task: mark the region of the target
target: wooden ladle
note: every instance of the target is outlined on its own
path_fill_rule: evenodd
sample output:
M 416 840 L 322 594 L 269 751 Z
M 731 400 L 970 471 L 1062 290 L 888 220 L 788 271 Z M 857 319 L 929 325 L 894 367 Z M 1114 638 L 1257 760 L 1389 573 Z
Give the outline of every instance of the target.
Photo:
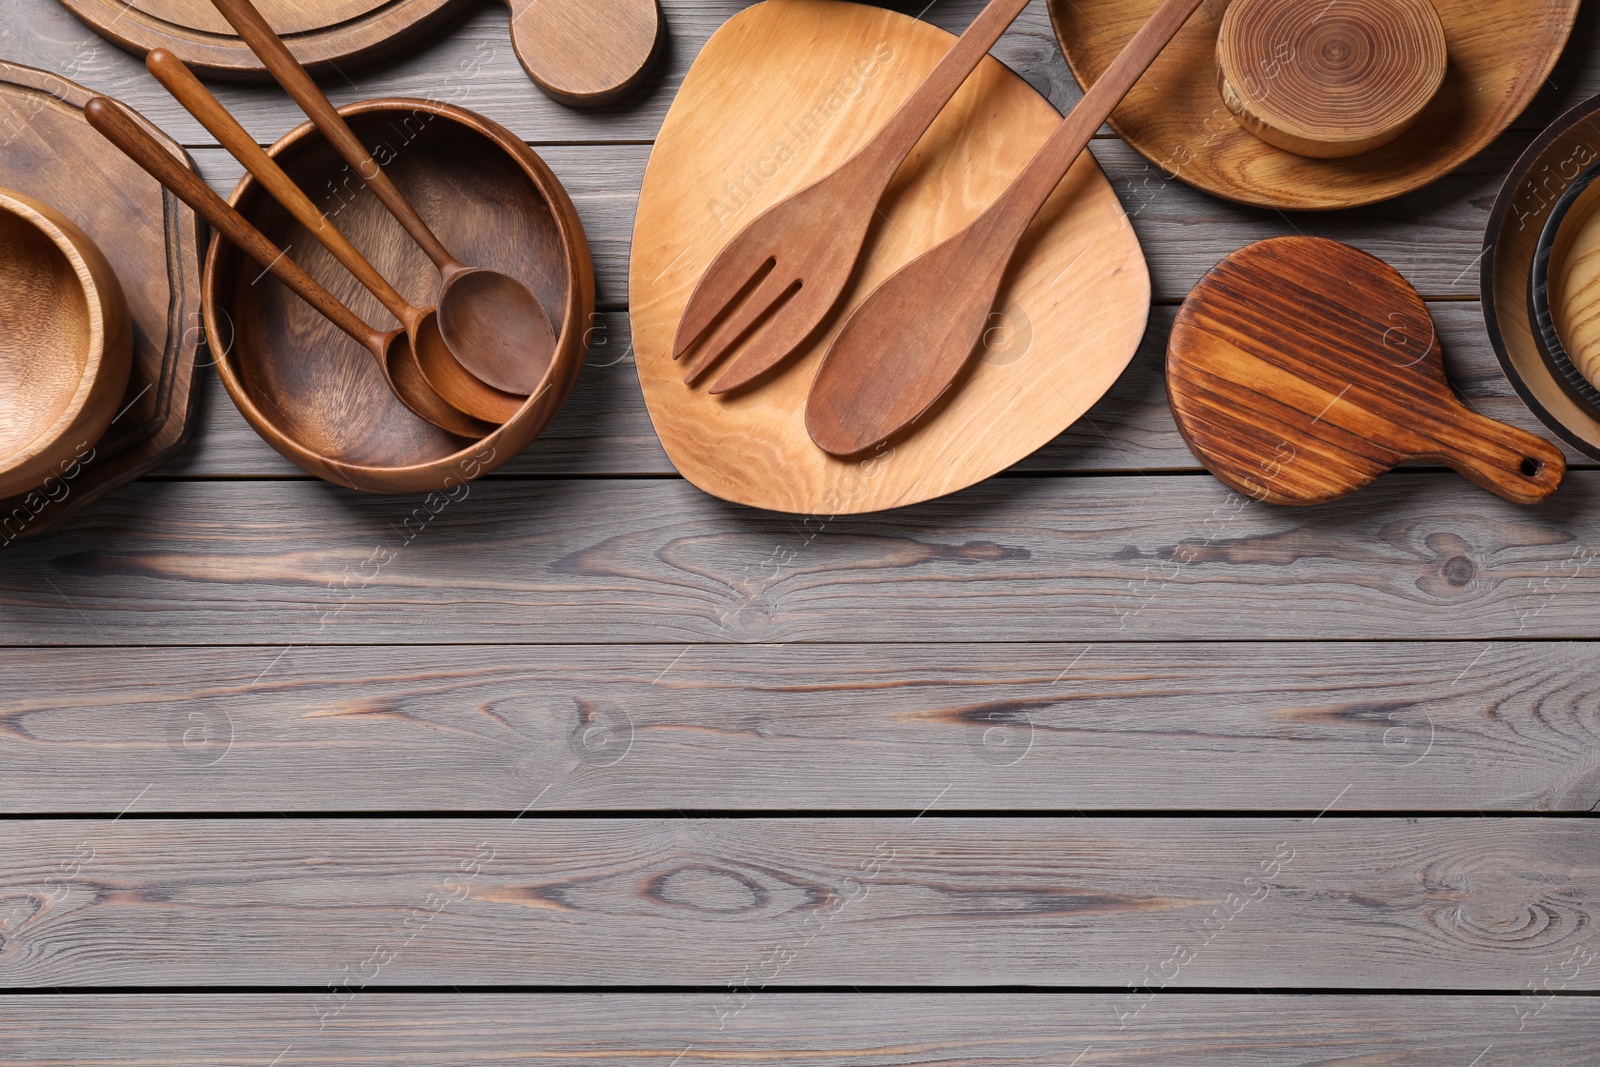
M 484 437 L 495 428 L 454 408 L 434 391 L 424 376 L 405 330 L 381 332 L 365 323 L 287 256 L 151 136 L 107 97 L 94 97 L 83 107 L 88 123 L 311 306 L 374 355 L 393 393 L 415 414 L 452 434 L 475 439 Z
M 171 93 L 319 243 L 404 325 L 417 366 L 424 378 L 448 404 L 474 417 L 498 424 L 513 418 L 526 399 L 491 389 L 464 369 L 449 348 L 439 328 L 436 309 L 421 310 L 408 302 L 369 262 L 193 74 L 185 64 L 166 49 L 157 48 L 146 57 L 149 70 Z
M 869 451 L 915 422 L 951 385 L 971 357 L 990 322 L 990 313 L 1008 266 L 1027 228 L 1105 120 L 1203 0 L 1166 0 L 1064 120 L 1004 194 L 965 229 L 908 264 L 876 288 L 846 321 L 819 369 L 807 404 L 806 425 L 815 444 L 832 455 L 848 458 Z
M 542 303 L 521 281 L 494 269 L 469 267 L 453 257 L 393 183 L 250 0 L 213 0 L 215 6 L 348 164 L 369 187 L 440 271 L 441 283 L 438 304 L 438 325 L 452 352 L 466 369 L 491 388 L 523 398 L 538 389 L 554 357 L 556 334 Z

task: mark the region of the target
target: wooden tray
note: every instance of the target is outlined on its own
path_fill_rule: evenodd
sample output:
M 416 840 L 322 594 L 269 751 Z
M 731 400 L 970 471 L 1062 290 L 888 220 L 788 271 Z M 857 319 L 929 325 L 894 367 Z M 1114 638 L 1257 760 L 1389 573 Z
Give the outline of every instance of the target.
M 1450 59 L 1443 87 L 1402 138 L 1366 154 L 1345 159 L 1310 159 L 1269 145 L 1246 130 L 1224 105 L 1218 92 L 1215 47 L 1226 0 L 1208 0 L 1111 117 L 1110 124 L 1128 143 L 1167 175 L 1223 198 L 1257 206 L 1301 210 L 1348 208 L 1388 199 L 1430 183 L 1464 163 L 1499 135 L 1529 104 L 1558 59 L 1576 20 L 1579 0 L 1433 0 L 1446 31 Z M 1156 7 L 1159 0 L 1050 0 L 1051 22 L 1079 85 L 1091 85 Z
M 1481 271 L 1481 289 L 1486 325 L 1498 359 L 1519 396 L 1542 422 L 1571 446 L 1591 458 L 1600 459 L 1600 415 L 1573 396 L 1538 348 L 1530 315 L 1529 287 L 1533 261 L 1542 229 L 1566 189 L 1600 159 L 1600 95 L 1574 106 L 1539 136 L 1512 168 L 1496 199 L 1485 234 Z
M 36 492 L 0 501 L 0 545 L 49 532 L 83 507 L 162 464 L 187 443 L 198 382 L 197 354 L 202 344 L 199 222 L 191 211 L 103 140 L 84 120 L 81 108 L 93 93 L 53 74 L 0 60 L 0 105 L 10 117 L 0 134 L 0 185 L 34 196 L 72 218 L 97 244 L 118 276 L 126 295 L 135 326 L 134 364 L 126 397 L 112 426 L 94 448 L 92 459 Z M 175 155 L 184 156 L 180 147 L 163 137 Z
M 720 397 L 686 386 L 671 353 L 674 334 L 693 287 L 721 245 L 768 205 L 822 176 L 862 145 L 952 45 L 951 34 L 902 14 L 831 0 L 769 0 L 735 15 L 712 37 L 689 72 L 663 126 L 643 181 L 632 251 L 630 305 L 638 373 L 655 428 L 676 467 L 697 487 L 730 501 L 794 514 L 854 514 L 914 503 L 961 489 L 1008 467 L 1064 431 L 1104 394 L 1130 361 L 1145 330 L 1150 300 L 1149 274 L 1137 239 L 1111 187 L 1088 153 L 1079 161 L 1033 226 L 1002 293 L 992 341 L 937 418 L 897 446 L 862 462 L 842 462 L 820 451 L 808 437 L 804 420 L 810 382 L 844 315 L 836 313 L 814 344 L 770 384 Z M 868 240 L 867 261 L 839 306 L 849 309 L 898 267 L 967 224 L 995 199 L 1061 120 L 1052 106 L 1000 63 L 987 59 L 912 153 L 882 204 L 886 219 Z

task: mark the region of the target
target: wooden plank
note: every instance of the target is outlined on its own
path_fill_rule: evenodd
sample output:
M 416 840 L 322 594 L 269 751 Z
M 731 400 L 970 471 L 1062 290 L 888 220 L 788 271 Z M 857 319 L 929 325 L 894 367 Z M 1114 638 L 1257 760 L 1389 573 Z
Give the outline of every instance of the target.
M 1156 301 L 1179 303 L 1203 274 L 1229 253 L 1252 241 L 1296 232 L 1345 241 L 1392 263 L 1425 297 L 1474 300 L 1478 295 L 1478 264 L 1489 206 L 1527 136 L 1512 134 L 1502 138 L 1477 158 L 1429 188 L 1384 204 L 1349 212 L 1290 215 L 1226 203 L 1165 179 L 1118 140 L 1098 140 L 1092 149 L 1134 223 L 1148 261 Z M 581 216 L 594 253 L 600 306 L 621 309 L 628 303 L 628 261 L 636 205 L 650 151 L 649 145 L 556 145 L 537 148 L 567 188 Z M 222 149 L 203 148 L 192 150 L 200 171 L 219 192 L 229 193 L 243 173 L 238 163 Z
M 1595 810 L 1600 804 L 1600 714 L 1582 697 L 1600 687 L 1594 645 L 1523 642 L 1487 644 L 768 646 L 684 650 L 673 646 L 571 647 L 294 648 L 9 650 L 0 654 L 0 812 L 117 814 L 137 795 L 137 812 L 520 810 L 538 793 L 540 811 L 921 810 L 936 793 L 943 809 L 1307 811 L 1339 794 L 1339 811 Z
M 9 1037 L 0 1062 L 9 1067 L 209 1067 L 220 1062 L 269 1064 L 276 1055 L 295 1067 L 381 1063 L 404 1067 L 500 1062 L 586 1062 L 602 1067 L 644 1067 L 674 1061 L 685 1067 L 714 1067 L 731 1062 L 769 1067 L 832 1067 L 1003 1064 L 1096 1067 L 1232 1067 L 1321 1062 L 1383 1067 L 1580 1067 L 1591 1064 L 1600 1035 L 1600 1002 L 1587 998 L 1174 994 L 1157 997 L 1123 1026 L 1116 997 L 1099 994 L 992 995 L 740 994 L 362 995 L 339 998 L 292 994 L 39 997 L 0 999 L 0 1023 Z
M 653 140 L 684 73 L 712 32 L 747 0 L 663 0 L 670 38 L 659 71 L 639 93 L 618 105 L 594 113 L 570 111 L 536 91 L 511 50 L 504 10 L 491 4 L 475 8 L 428 43 L 390 61 L 351 69 L 323 81 L 336 102 L 390 95 L 436 97 L 480 111 L 508 125 L 525 139 L 542 141 Z M 8 5 L 0 14 L 0 56 L 51 70 L 127 101 L 188 145 L 211 144 L 211 139 L 147 76 L 138 60 L 99 38 L 54 3 Z M 1042 1 L 1028 7 L 993 52 L 1064 110 L 1081 96 L 1063 59 Z M 1600 90 L 1600 66 L 1592 59 L 1600 50 L 1600 17 L 1584 8 L 1570 44 L 1545 89 L 1515 125 L 1522 130 L 1540 130 L 1565 109 Z M 227 85 L 218 93 L 251 129 L 274 138 L 301 120 L 283 93 L 264 88 Z M 955 32 L 964 29 L 980 8 L 983 0 L 944 0 L 935 4 L 891 5 Z
M 1059 641 L 1065 635 L 1093 641 L 1599 638 L 1600 473 L 1578 472 L 1546 505 L 1520 509 L 1450 474 L 1395 474 L 1336 504 L 1312 509 L 1278 508 L 1245 500 L 1208 476 L 994 480 L 944 500 L 871 517 L 801 519 L 728 506 L 677 480 L 500 481 L 475 485 L 452 500 L 361 496 L 329 486 L 287 482 L 144 482 L 99 503 L 56 539 L 8 545 L 0 581 L 0 645 L 243 644 L 642 643 Z
M 541 439 L 493 477 L 663 475 L 676 473 L 655 434 L 641 394 L 631 352 L 631 333 L 625 313 L 609 312 L 598 318 L 585 371 L 565 408 Z M 1200 471 L 1199 465 L 1176 430 L 1167 401 L 1164 380 L 1165 347 L 1175 308 L 1158 306 L 1138 355 L 1112 390 L 1074 426 L 1013 469 L 1031 473 L 1127 473 L 1141 471 Z M 213 375 L 199 408 L 199 426 L 189 450 L 159 473 L 161 477 L 310 478 L 264 443 L 239 414 Z M 1549 433 L 1516 396 L 1492 354 L 1477 302 L 1442 302 L 1431 305 L 1446 352 L 1449 377 L 1462 396 L 1479 412 L 1549 438 Z M 1569 466 L 1594 467 L 1597 462 L 1567 448 Z
M 673 819 L 53 820 L 0 823 L 0 899 L 10 906 L 0 984 L 17 987 L 211 984 L 321 986 L 358 974 L 371 985 L 743 986 L 759 973 L 770 986 L 849 985 L 1126 987 L 1146 982 L 1194 988 L 1518 990 L 1569 960 L 1565 990 L 1599 990 L 1600 837 L 1585 820 L 1474 817 L 1449 819 L 1084 819 L 951 818 Z

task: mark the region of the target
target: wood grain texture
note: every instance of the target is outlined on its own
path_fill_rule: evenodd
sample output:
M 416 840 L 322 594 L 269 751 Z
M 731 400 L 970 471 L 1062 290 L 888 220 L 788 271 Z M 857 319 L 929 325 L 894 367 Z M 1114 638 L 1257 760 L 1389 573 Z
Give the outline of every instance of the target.
M 843 984 L 1134 986 L 1147 982 L 1206 987 L 1518 990 L 1575 953 L 1588 962 L 1565 976 L 1567 992 L 1600 989 L 1593 925 L 1600 902 L 1600 838 L 1584 820 L 1454 819 L 1114 819 L 914 818 L 522 820 L 61 820 L 0 823 L 0 900 L 9 908 L 0 984 L 25 987 L 126 984 L 616 984 L 682 986 Z
M 1280 509 L 1256 504 L 1207 478 L 993 479 L 957 497 L 877 517 L 796 519 L 724 505 L 680 481 L 595 480 L 480 483 L 454 501 L 390 500 L 283 482 L 162 482 L 131 487 L 48 545 L 12 545 L 0 576 L 0 643 L 11 645 L 556 643 L 942 642 L 1054 640 L 1457 639 L 1599 637 L 1600 585 L 1595 582 L 1600 476 L 1583 473 L 1536 512 L 1505 503 L 1453 478 L 1396 473 L 1356 496 L 1317 509 Z M 483 551 L 493 551 L 496 568 L 476 563 Z
M 50 205 L 14 191 L 0 190 L 0 375 L 0 495 L 25 494 L 78 465 L 110 425 L 124 399 L 132 365 L 133 329 L 127 302 L 114 271 L 95 244 L 69 217 Z
M 1432 0 L 1353 0 L 1320 9 L 1306 7 L 1295 0 L 1235 0 L 1228 4 L 1217 37 L 1218 89 L 1225 105 L 1249 131 L 1266 142 L 1293 153 L 1318 158 L 1339 158 L 1360 155 L 1390 142 L 1409 129 L 1443 84 L 1449 57 L 1444 29 Z
M 761 646 L 712 649 L 667 646 L 145 649 L 0 651 L 0 813 L 118 813 L 137 795 L 137 813 L 469 810 L 520 811 L 537 795 L 536 811 L 840 810 L 920 811 L 943 790 L 942 809 L 1306 811 L 1339 794 L 1338 811 L 1600 810 L 1600 715 L 1594 645 L 1580 643 L 1091 645 Z
M 1370 204 L 1425 186 L 1469 159 L 1496 138 L 1532 100 L 1556 64 L 1572 30 L 1578 12 L 1578 0 L 1434 0 L 1446 35 L 1449 64 L 1444 84 L 1414 122 L 1413 135 L 1352 159 L 1326 161 L 1293 154 L 1263 141 L 1244 127 L 1223 102 L 1217 86 L 1216 43 L 1225 5 L 1213 3 L 1196 17 L 1113 115 L 1110 124 L 1149 160 L 1167 173 L 1221 197 L 1267 207 L 1324 210 Z M 1157 0 L 1051 0 L 1051 11 L 1067 59 L 1081 84 L 1093 84 L 1156 6 Z M 1278 59 L 1284 63 L 1304 62 L 1289 47 Z
M 303 469 L 342 486 L 387 493 L 452 491 L 513 456 L 533 440 L 564 403 L 582 367 L 594 304 L 593 272 L 582 224 L 560 184 L 535 153 L 496 124 L 461 109 L 396 99 L 371 101 L 344 109 L 346 119 L 377 147 L 398 190 L 428 215 L 441 239 L 475 262 L 501 266 L 533 291 L 559 324 L 559 340 L 539 391 L 522 400 L 511 417 L 475 441 L 439 429 L 437 414 L 424 421 L 398 400 L 382 372 L 317 312 L 281 288 L 255 285 L 260 269 L 230 245 L 218 243 L 208 257 L 205 281 L 208 332 L 235 342 L 217 365 L 225 387 L 245 418 L 273 447 Z M 305 188 L 324 191 L 318 201 L 390 282 L 420 304 L 439 278 L 436 268 L 318 133 L 306 127 L 271 149 L 285 171 Z M 232 203 L 277 246 L 293 250 L 288 260 L 322 283 L 364 322 L 389 322 L 388 312 L 252 179 L 236 188 Z
M 1168 389 L 1179 428 L 1202 462 L 1224 483 L 1255 500 L 1300 506 L 1327 502 L 1359 489 L 1406 459 L 1436 458 L 1497 496 L 1522 504 L 1540 503 L 1558 488 L 1566 470 L 1561 452 L 1542 438 L 1485 418 L 1457 400 L 1443 374 L 1442 348 L 1425 302 L 1392 267 L 1349 246 L 1323 239 L 1284 237 L 1252 244 L 1230 255 L 1203 279 L 1180 309 L 1168 346 Z
M 490 2 L 468 7 L 442 31 L 405 53 L 402 61 L 366 66 L 324 79 L 337 104 L 385 94 L 431 96 L 490 114 L 532 142 L 648 141 L 654 137 L 688 66 L 710 36 L 725 20 L 748 5 L 747 0 L 673 0 L 667 5 L 669 36 L 654 74 L 622 106 L 575 112 L 538 92 L 517 59 L 508 39 L 504 9 Z M 186 145 L 209 144 L 204 131 L 149 79 L 139 59 L 103 40 L 56 2 L 9 4 L 0 10 L 0 56 L 56 71 L 128 102 Z M 1031 4 L 995 49 L 995 55 L 1051 100 L 1060 112 L 1071 106 L 1081 95 L 1060 50 L 1044 4 Z M 1571 45 L 1534 101 L 1512 127 L 1523 132 L 1541 130 L 1567 108 L 1600 90 L 1600 70 L 1589 59 L 1600 46 L 1600 12 L 1581 6 Z M 260 86 L 231 84 L 217 87 L 226 105 L 268 143 L 302 121 L 297 109 L 279 93 Z M 957 34 L 976 16 L 985 0 L 939 0 L 922 17 Z M 920 8 L 897 7 L 912 14 Z
M 607 312 L 596 317 L 586 366 L 566 406 L 534 444 L 491 476 L 670 475 L 675 472 L 651 426 L 632 364 L 631 337 L 625 315 Z M 1011 469 L 1028 473 L 1197 471 L 1202 469 L 1175 429 L 1166 395 L 1164 373 L 1165 350 L 1175 307 L 1157 307 L 1134 361 L 1108 394 L 1068 430 Z M 1482 414 L 1536 433 L 1545 433 L 1543 425 L 1516 396 L 1492 354 L 1478 303 L 1450 302 L 1429 305 L 1445 350 L 1447 376 L 1463 398 Z M 270 449 L 241 418 L 216 380 L 211 380 L 198 408 L 199 430 L 189 450 L 161 471 L 160 477 L 303 477 L 300 471 Z M 1590 467 L 1596 462 L 1574 449 L 1567 452 L 1568 467 Z
M 1541 134 L 1512 166 L 1494 202 L 1485 232 L 1480 279 L 1489 334 L 1503 368 L 1521 397 L 1546 425 L 1572 446 L 1590 456 L 1600 458 L 1600 415 L 1574 393 L 1537 344 L 1530 308 L 1530 284 L 1541 233 L 1568 189 L 1600 159 L 1600 97 L 1580 104 Z
M 524 68 L 544 92 L 569 107 L 591 108 L 620 101 L 641 84 L 658 57 L 667 31 L 658 0 L 508 0 L 511 14 L 511 37 Z
M 112 399 L 112 412 L 103 433 L 73 441 L 61 463 L 33 490 L 0 502 L 0 544 L 48 534 L 84 506 L 153 469 L 179 451 L 188 438 L 199 379 L 195 366 L 201 346 L 199 222 L 191 211 L 166 194 L 136 166 L 108 151 L 103 139 L 86 124 L 82 110 L 90 91 L 57 75 L 0 61 L 0 184 L 55 207 L 88 236 L 118 280 L 132 326 L 132 353 L 124 390 Z M 160 136 L 162 147 L 188 166 L 181 148 Z M 82 166 L 83 157 L 102 161 L 94 169 Z
M 841 461 L 820 450 L 807 431 L 806 398 L 844 318 L 893 272 L 978 217 L 1062 121 L 1045 101 L 996 63 L 986 61 L 962 87 L 892 182 L 854 280 L 810 343 L 769 380 L 721 397 L 685 383 L 674 342 L 692 292 L 719 250 L 746 222 L 850 160 L 952 46 L 949 35 L 896 13 L 820 0 L 781 0 L 752 7 L 725 26 L 701 54 L 654 149 L 639 201 L 630 271 L 630 309 L 637 369 L 655 427 L 680 473 L 706 492 L 738 503 L 796 513 L 856 514 L 914 503 L 964 488 L 1019 460 L 1055 436 L 1107 390 L 1133 355 L 1147 322 L 1150 292 L 1141 252 L 1117 199 L 1090 157 L 1080 161 L 1034 226 L 999 313 L 1026 321 L 1031 348 L 998 340 L 942 410 L 938 425 L 863 460 Z M 761 107 L 753 106 L 746 69 L 758 72 Z
M 1126 1026 L 1120 1025 L 1115 994 L 993 994 L 889 996 L 872 994 L 789 994 L 595 995 L 362 995 L 340 1000 L 293 994 L 40 997 L 0 1000 L 0 1020 L 12 1044 L 7 1066 L 50 1067 L 71 1063 L 107 1067 L 209 1067 L 217 1062 L 268 1062 L 286 1048 L 297 1066 L 340 1067 L 377 1061 L 404 1067 L 436 1067 L 440 1063 L 584 1061 L 607 1067 L 645 1067 L 679 1057 L 683 1067 L 712 1067 L 732 1061 L 762 1067 L 836 1067 L 1003 1063 L 1058 1067 L 1078 1056 L 1083 1067 L 1171 1067 L 1258 1067 L 1331 1061 L 1381 1067 L 1488 1067 L 1586 1067 L 1600 1038 L 1600 1008 L 1590 998 L 1234 995 L 1173 993 L 1155 998 Z

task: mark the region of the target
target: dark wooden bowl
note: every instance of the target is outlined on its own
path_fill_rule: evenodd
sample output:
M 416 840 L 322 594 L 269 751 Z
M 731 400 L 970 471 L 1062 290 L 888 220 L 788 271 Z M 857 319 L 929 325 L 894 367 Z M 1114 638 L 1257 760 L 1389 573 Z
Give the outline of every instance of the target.
M 0 189 L 0 498 L 28 492 L 86 459 L 115 416 L 127 386 L 132 364 L 133 329 L 127 303 L 116 274 L 94 243 L 76 224 L 49 206 L 20 193 Z
M 464 263 L 500 269 L 525 281 L 542 302 L 558 332 L 557 350 L 544 381 L 513 418 L 479 442 L 453 436 L 416 417 L 393 396 L 371 356 L 225 241 L 213 241 L 204 276 L 206 326 L 223 383 L 246 419 L 280 453 L 313 474 L 339 484 L 371 492 L 404 493 L 445 490 L 496 468 L 532 442 L 562 406 L 581 369 L 594 301 L 593 267 L 583 227 L 564 189 L 536 153 L 498 124 L 458 107 L 419 100 L 390 98 L 362 102 L 339 109 L 446 246 Z M 433 306 L 439 284 L 434 266 L 309 123 L 289 132 L 269 152 L 396 287 L 418 306 Z M 247 174 L 230 198 L 241 213 L 368 322 L 388 330 L 398 324 Z
M 1520 397 L 1550 429 L 1578 451 L 1600 460 L 1600 412 L 1581 400 L 1541 350 L 1529 300 L 1532 271 L 1540 236 L 1563 195 L 1600 157 L 1600 95 L 1573 107 L 1536 138 L 1511 170 L 1494 202 L 1486 232 L 1481 267 L 1481 292 L 1486 325 L 1499 362 Z
M 1600 164 L 1589 168 L 1562 194 L 1542 228 L 1534 256 L 1528 296 L 1535 343 L 1560 382 L 1573 398 L 1600 416 L 1600 392 L 1580 368 L 1574 358 L 1592 368 L 1600 350 L 1590 318 L 1583 309 L 1592 305 L 1598 295 L 1592 284 L 1581 291 L 1573 291 L 1574 245 L 1582 233 L 1592 243 L 1596 211 L 1600 204 Z M 1592 271 L 1592 262 L 1583 269 Z

